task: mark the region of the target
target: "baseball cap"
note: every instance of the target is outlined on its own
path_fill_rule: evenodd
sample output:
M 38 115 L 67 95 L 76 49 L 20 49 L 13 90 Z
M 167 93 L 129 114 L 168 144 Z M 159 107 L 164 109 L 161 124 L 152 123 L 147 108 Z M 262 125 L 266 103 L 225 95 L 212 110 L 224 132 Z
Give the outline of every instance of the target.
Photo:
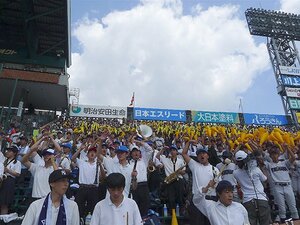
M 229 190 L 227 189 L 233 190 L 233 186 L 230 182 L 226 180 L 223 180 L 219 182 L 216 188 L 216 192 L 219 193 L 220 193 L 225 190 Z
M 116 150 L 116 152 L 128 152 L 129 151 L 128 147 L 124 145 L 120 145 Z
M 178 151 L 178 148 L 174 145 L 173 145 L 169 147 L 170 150 L 174 150 Z
M 244 160 L 248 155 L 246 152 L 240 150 L 238 151 L 237 151 L 235 155 L 235 159 L 238 161 Z
M 136 145 L 131 145 L 130 147 L 130 151 L 134 151 L 135 150 L 139 151 L 141 149 Z
M 65 178 L 70 178 L 70 174 L 68 174 L 65 170 L 61 169 L 57 169 L 59 170 L 54 170 L 50 175 L 48 181 L 50 183 L 52 183 Z
M 222 158 L 231 158 L 232 157 L 232 153 L 228 151 L 224 151 L 222 154 Z
M 97 152 L 97 147 L 91 147 L 88 149 L 88 153 L 92 151 L 93 151 Z
M 69 143 L 65 143 L 61 144 L 61 147 L 63 147 L 71 149 L 72 148 L 72 144 L 68 142 Z
M 42 156 L 47 155 L 54 155 L 55 154 L 55 150 L 53 149 L 49 149 L 51 148 L 47 149 L 44 149 L 42 152 Z
M 196 152 L 196 156 L 197 155 L 201 153 L 207 153 L 208 155 L 208 150 L 207 150 L 203 148 L 199 148 Z
M 13 151 L 14 153 L 18 153 L 18 147 L 14 145 L 11 146 L 6 148 L 7 151 Z

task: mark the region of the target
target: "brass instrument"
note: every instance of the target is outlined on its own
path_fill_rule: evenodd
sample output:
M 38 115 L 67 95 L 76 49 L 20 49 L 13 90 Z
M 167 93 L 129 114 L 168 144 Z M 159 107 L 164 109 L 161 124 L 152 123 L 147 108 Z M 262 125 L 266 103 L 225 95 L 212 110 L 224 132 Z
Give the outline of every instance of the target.
M 153 159 L 155 151 L 153 149 L 152 155 L 151 153 L 151 158 L 149 160 L 148 164 L 147 171 L 150 173 L 154 172 L 156 169 L 155 165 L 154 164 Z
M 173 182 L 178 179 L 179 175 L 179 172 L 185 167 L 187 166 L 185 165 L 182 166 L 168 176 L 164 179 L 164 182 L 167 184 L 169 184 Z
M 144 140 L 148 140 L 152 135 L 153 133 L 152 128 L 146 125 L 139 125 L 139 126 L 136 131 L 138 136 L 144 139 Z
M 128 197 L 130 198 L 132 194 L 132 190 L 133 191 L 137 189 L 137 178 L 136 176 L 132 176 L 130 187 L 130 191 Z M 134 165 L 132 173 L 133 172 L 136 170 L 137 162 L 139 160 L 134 160 Z

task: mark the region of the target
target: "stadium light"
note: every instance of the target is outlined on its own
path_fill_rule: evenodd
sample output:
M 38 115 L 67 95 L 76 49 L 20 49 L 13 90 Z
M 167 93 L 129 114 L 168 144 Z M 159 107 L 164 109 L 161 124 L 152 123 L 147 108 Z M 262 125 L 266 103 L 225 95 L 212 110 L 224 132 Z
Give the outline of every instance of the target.
M 277 38 L 282 38 L 287 39 L 296 40 L 300 41 L 300 15 L 288 13 L 278 11 L 259 9 L 254 8 L 250 8 L 245 11 L 246 20 L 249 28 L 250 34 L 255 35 L 270 37 Z

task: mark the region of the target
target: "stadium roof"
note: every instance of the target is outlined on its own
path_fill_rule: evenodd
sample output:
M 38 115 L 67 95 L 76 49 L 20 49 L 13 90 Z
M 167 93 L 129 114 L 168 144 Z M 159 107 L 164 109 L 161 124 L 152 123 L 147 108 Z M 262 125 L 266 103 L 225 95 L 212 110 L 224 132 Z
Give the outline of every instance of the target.
M 69 67 L 71 63 L 70 50 L 70 0 L 2 0 L 0 6 L 0 63 L 3 61 L 11 63 L 32 64 L 42 65 L 54 68 L 64 68 L 65 66 Z

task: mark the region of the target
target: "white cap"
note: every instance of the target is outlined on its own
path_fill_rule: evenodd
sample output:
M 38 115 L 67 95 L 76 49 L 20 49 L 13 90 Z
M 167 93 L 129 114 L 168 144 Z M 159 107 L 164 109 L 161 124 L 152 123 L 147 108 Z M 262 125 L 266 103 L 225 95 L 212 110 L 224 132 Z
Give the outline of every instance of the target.
M 131 144 L 130 147 L 130 151 L 132 151 L 134 149 L 140 150 L 140 149 L 137 145 L 133 144 Z
M 243 160 L 249 155 L 247 153 L 241 150 L 240 149 L 237 153 L 236 151 L 235 158 L 238 162 L 239 161 Z

